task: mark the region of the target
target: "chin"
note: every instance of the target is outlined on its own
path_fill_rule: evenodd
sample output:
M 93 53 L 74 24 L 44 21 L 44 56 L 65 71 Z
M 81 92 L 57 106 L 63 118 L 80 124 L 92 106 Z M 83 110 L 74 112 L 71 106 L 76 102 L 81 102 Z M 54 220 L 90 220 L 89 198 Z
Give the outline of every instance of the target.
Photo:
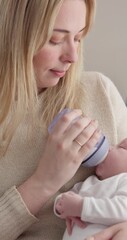
M 60 79 L 53 79 L 50 81 L 46 83 L 48 84 L 43 85 L 45 84 L 42 85 L 40 84 L 39 88 L 43 89 L 44 88 L 49 88 L 53 87 L 57 85 Z

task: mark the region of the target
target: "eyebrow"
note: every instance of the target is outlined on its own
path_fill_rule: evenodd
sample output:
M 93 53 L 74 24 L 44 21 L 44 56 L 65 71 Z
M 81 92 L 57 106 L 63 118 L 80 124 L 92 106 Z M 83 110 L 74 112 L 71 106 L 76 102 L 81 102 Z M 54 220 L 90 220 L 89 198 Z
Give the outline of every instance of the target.
M 53 31 L 57 32 L 70 33 L 70 31 L 63 29 L 54 29 Z M 82 28 L 84 29 L 81 29 L 78 33 L 82 32 L 86 27 Z

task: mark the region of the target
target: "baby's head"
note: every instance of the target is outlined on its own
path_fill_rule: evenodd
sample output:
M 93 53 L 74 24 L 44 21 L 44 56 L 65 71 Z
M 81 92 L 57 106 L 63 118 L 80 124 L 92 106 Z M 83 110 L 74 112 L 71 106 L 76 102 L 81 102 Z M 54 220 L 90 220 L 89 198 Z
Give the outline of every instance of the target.
M 109 150 L 108 154 L 103 162 L 96 166 L 96 167 L 95 171 L 98 178 L 102 180 L 118 174 L 125 172 L 127 172 L 127 138 L 126 138 L 117 145 L 116 146 L 112 146 Z

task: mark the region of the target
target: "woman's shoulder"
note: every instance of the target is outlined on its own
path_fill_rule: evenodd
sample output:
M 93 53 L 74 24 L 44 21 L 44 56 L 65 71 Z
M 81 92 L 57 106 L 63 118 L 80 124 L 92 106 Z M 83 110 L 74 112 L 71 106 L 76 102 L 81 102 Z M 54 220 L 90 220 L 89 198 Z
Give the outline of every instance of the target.
M 115 142 L 112 138 L 111 141 L 113 144 L 118 142 L 122 139 L 126 137 L 127 133 L 127 109 L 123 99 L 114 83 L 108 77 L 101 73 L 97 72 L 83 72 L 81 79 L 82 84 L 85 91 L 86 100 L 86 104 L 88 107 L 88 113 L 92 113 L 94 117 L 95 114 L 95 119 L 99 119 L 100 125 L 102 122 L 102 117 L 103 115 L 104 122 L 103 126 L 101 126 L 107 135 L 108 135 L 109 131 L 109 129 L 106 129 L 105 130 L 106 124 L 109 128 L 109 123 L 110 125 L 110 139 L 113 135 L 113 128 L 114 130 Z
M 109 78 L 102 73 L 101 72 L 89 71 L 83 71 L 81 77 L 82 84 L 83 83 L 88 85 L 92 85 L 91 84 L 95 86 L 96 85 L 100 85 L 101 87 L 108 88 L 113 86 L 114 85 L 112 81 L 109 79 L 111 78 Z
M 102 73 L 93 71 L 90 72 L 84 71 L 81 76 L 81 82 L 83 85 L 85 89 L 94 93 L 95 91 L 102 92 L 103 92 L 104 95 L 113 100 L 117 98 L 121 101 L 121 99 L 123 103 L 123 100 L 114 82 L 108 77 Z

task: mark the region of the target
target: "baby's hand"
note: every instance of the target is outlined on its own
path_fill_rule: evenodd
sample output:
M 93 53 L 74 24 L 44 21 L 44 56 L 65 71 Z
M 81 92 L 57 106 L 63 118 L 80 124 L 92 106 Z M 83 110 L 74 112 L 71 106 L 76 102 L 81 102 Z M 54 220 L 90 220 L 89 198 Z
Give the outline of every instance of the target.
M 67 217 L 66 220 L 66 225 L 69 236 L 70 234 L 71 236 L 72 232 L 74 224 L 75 224 L 81 228 L 84 228 L 88 225 L 83 221 L 82 221 L 80 217 Z
M 66 219 L 64 218 L 71 217 L 80 217 L 81 215 L 81 213 L 83 201 L 82 197 L 77 194 L 76 194 L 73 192 L 70 191 L 62 194 L 60 199 L 57 200 L 55 208 L 57 213 L 58 212 L 60 215 L 60 217 Z

